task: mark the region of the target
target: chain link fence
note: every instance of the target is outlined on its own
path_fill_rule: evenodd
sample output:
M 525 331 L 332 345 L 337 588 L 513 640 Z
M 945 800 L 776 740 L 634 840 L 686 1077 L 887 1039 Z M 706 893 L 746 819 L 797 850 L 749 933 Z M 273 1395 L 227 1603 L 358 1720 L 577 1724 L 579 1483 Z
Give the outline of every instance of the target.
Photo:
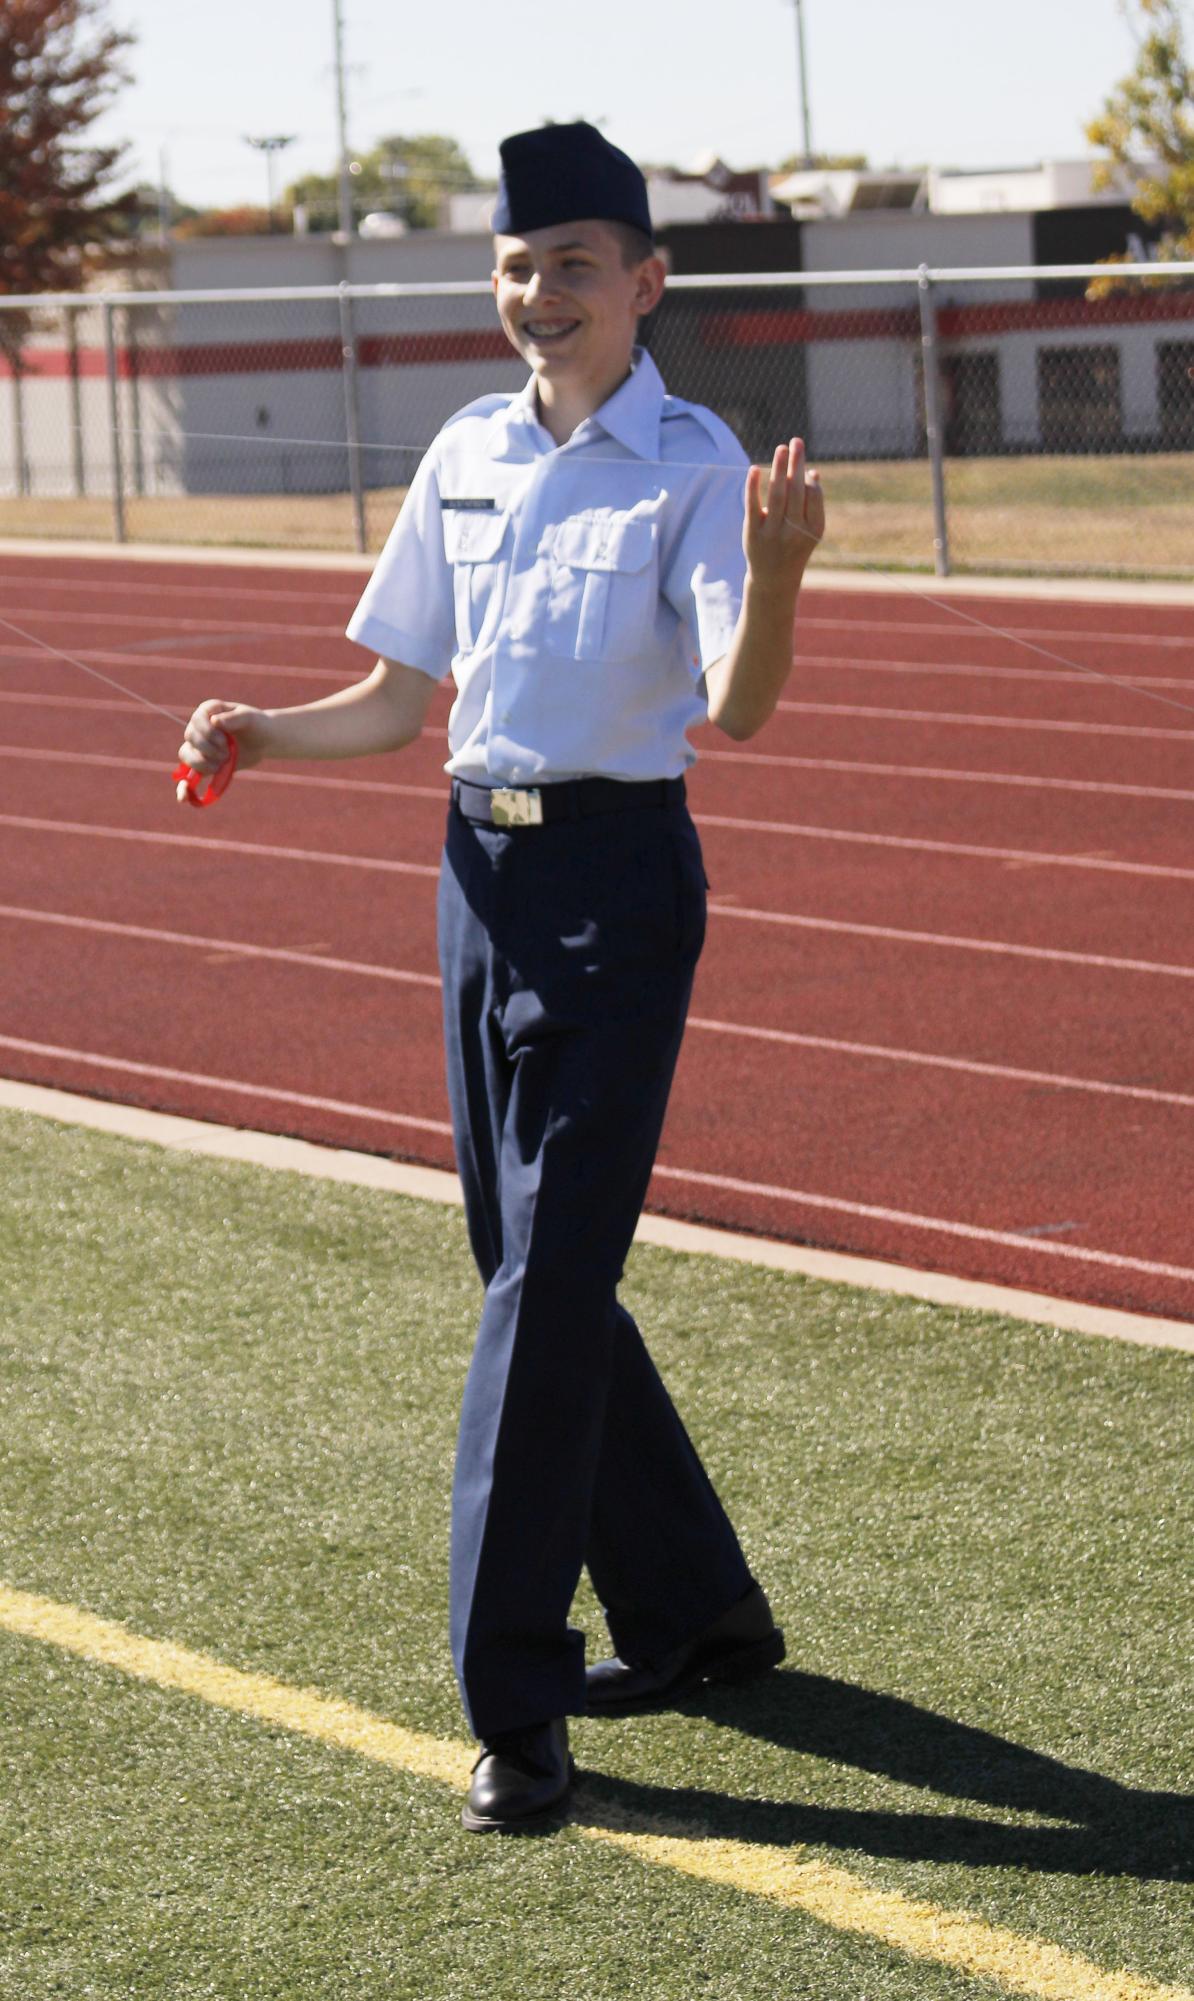
M 800 433 L 823 470 L 830 513 L 828 560 L 885 567 L 1194 577 L 1194 265 L 1119 268 L 1115 291 L 1088 298 L 1098 267 L 675 278 L 641 335 L 673 393 L 712 406 L 764 464 L 777 442 Z M 0 535 L 322 549 L 376 549 L 384 539 L 420 456 L 446 417 L 478 394 L 522 387 L 527 373 L 500 333 L 486 283 L 0 299 Z

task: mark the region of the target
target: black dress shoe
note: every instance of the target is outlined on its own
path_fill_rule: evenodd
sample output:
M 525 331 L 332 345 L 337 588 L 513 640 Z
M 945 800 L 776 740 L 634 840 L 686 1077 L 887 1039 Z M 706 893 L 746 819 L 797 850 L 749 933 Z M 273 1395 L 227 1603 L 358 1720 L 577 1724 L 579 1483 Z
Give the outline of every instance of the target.
M 586 1670 L 588 1712 L 595 1715 L 628 1713 L 640 1709 L 663 1706 L 707 1683 L 745 1680 L 781 1662 L 785 1652 L 783 1633 L 775 1624 L 765 1595 L 757 1583 L 718 1620 L 689 1642 L 651 1662 L 627 1662 L 615 1657 Z
M 482 1741 L 473 1770 L 469 1793 L 461 1816 L 464 1827 L 471 1831 L 522 1831 L 559 1816 L 568 1800 L 576 1770 L 569 1752 L 566 1720 L 562 1718 L 524 1729 L 500 1733 Z

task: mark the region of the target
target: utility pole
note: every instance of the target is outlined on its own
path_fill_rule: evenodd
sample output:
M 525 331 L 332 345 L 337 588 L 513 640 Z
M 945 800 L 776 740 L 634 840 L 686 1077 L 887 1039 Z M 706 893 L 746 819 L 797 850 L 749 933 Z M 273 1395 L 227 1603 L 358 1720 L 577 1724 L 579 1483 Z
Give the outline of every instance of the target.
M 803 0 L 794 0 L 798 72 L 802 117 L 803 153 L 803 165 L 806 170 L 814 166 L 807 75 L 807 69 L 803 11 Z
M 267 169 L 268 213 L 270 233 L 274 230 L 275 216 L 274 155 L 292 143 L 297 135 L 279 135 L 256 137 L 245 135 L 245 142 L 255 149 L 265 154 Z
M 333 0 L 334 40 L 339 164 L 338 169 L 339 233 L 346 243 L 352 238 L 354 231 L 353 212 L 347 132 L 343 15 L 341 0 Z

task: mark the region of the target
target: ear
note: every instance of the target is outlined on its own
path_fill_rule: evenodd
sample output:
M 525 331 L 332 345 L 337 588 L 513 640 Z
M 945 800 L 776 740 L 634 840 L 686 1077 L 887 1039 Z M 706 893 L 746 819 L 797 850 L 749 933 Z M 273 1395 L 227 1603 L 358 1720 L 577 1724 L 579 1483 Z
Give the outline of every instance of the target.
M 635 275 L 635 311 L 641 318 L 651 312 L 658 304 L 663 292 L 666 280 L 666 268 L 662 258 L 654 254 L 638 266 Z

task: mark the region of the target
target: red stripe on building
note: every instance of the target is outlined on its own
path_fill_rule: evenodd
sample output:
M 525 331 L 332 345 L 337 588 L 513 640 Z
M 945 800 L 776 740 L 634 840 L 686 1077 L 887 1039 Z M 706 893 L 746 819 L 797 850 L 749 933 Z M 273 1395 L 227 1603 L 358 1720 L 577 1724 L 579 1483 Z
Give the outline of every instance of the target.
M 117 373 L 120 380 L 334 371 L 342 367 L 342 346 L 336 337 L 266 341 L 189 344 L 174 347 L 132 344 L 116 350 Z M 361 336 L 358 342 L 358 361 L 364 367 L 466 362 L 476 360 L 512 360 L 515 355 L 500 328 Z M 26 379 L 63 379 L 71 375 L 71 355 L 67 348 L 28 347 L 23 354 L 21 368 Z M 102 378 L 106 372 L 103 349 L 79 348 L 77 358 L 79 378 Z M 0 378 L 12 375 L 8 360 L 0 356 Z
M 783 308 L 711 313 L 701 321 L 701 343 L 713 347 L 751 347 L 763 345 L 788 345 L 840 340 L 920 339 L 920 325 L 918 311 L 908 308 L 831 311 Z
M 341 345 L 337 338 L 324 337 L 315 339 L 191 344 L 174 347 L 133 344 L 116 349 L 116 370 L 120 380 L 338 370 L 341 365 Z M 26 379 L 61 379 L 71 376 L 71 356 L 68 348 L 30 347 L 22 355 L 21 370 Z M 77 358 L 79 378 L 102 378 L 105 374 L 105 357 L 102 348 L 79 348 Z M 0 356 L 0 377 L 12 375 L 10 363 Z
M 357 346 L 362 366 L 421 365 L 479 360 L 515 360 L 515 353 L 499 327 L 466 331 L 371 335 L 362 336 Z
M 1148 291 L 1089 301 L 1081 297 L 939 306 L 937 330 L 943 339 L 1010 334 L 1194 322 L 1194 291 Z M 129 343 L 116 350 L 116 369 L 121 380 L 336 371 L 343 365 L 339 338 L 326 336 L 315 338 L 193 343 L 176 346 Z M 916 340 L 920 335 L 919 313 L 913 307 L 823 310 L 803 308 L 715 311 L 701 317 L 699 338 L 707 348 L 742 348 L 837 341 Z M 487 329 L 371 334 L 358 338 L 358 359 L 363 368 L 513 360 L 513 352 L 499 327 Z M 21 372 L 28 380 L 68 378 L 73 370 L 69 348 L 29 346 L 21 357 Z M 79 347 L 75 361 L 80 379 L 103 378 L 106 360 L 102 348 Z M 0 379 L 12 376 L 11 362 L 0 352 Z
M 994 336 L 1026 331 L 1042 332 L 1194 322 L 1194 291 L 1124 293 L 1091 302 L 1080 296 L 1042 300 L 994 301 L 969 305 L 942 304 L 937 310 L 936 325 L 941 338 L 963 338 L 977 334 Z M 711 313 L 701 320 L 701 339 L 706 346 L 733 347 L 920 338 L 919 312 L 903 307 L 839 310 L 785 308 Z
M 1091 301 L 1080 296 L 1052 299 L 981 303 L 961 306 L 943 305 L 937 313 L 937 329 L 943 338 L 959 338 L 978 333 L 994 335 L 1024 331 L 1088 329 L 1194 320 L 1194 291 L 1181 291 L 1126 293 Z

